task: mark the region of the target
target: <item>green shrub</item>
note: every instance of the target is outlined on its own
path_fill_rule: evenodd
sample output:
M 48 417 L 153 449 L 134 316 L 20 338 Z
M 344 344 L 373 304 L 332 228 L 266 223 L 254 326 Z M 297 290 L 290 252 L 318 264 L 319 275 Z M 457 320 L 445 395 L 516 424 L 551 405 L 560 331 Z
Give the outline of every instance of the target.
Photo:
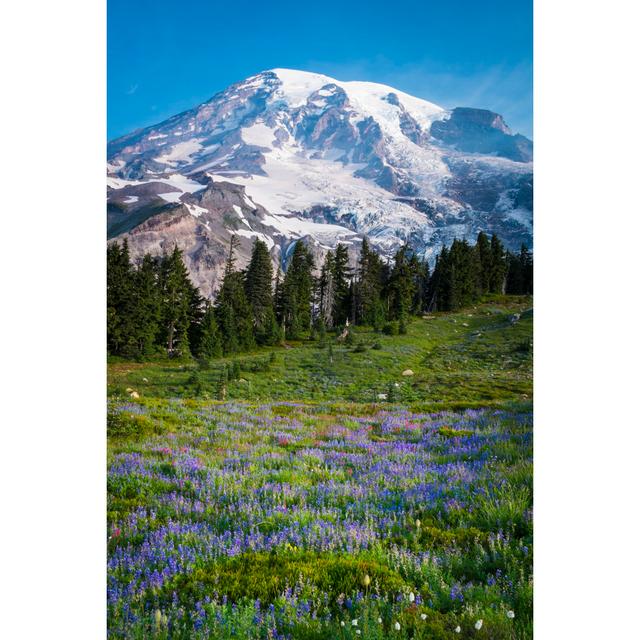
M 124 412 L 109 412 L 107 415 L 107 431 L 108 437 L 138 438 L 155 433 L 161 432 L 163 429 L 156 428 L 155 424 L 148 416 L 135 414 Z
M 391 336 L 395 336 L 399 334 L 399 325 L 397 321 L 392 321 L 386 323 L 383 328 L 383 333 Z
M 330 603 L 335 603 L 337 597 L 342 594 L 349 595 L 361 590 L 364 576 L 370 575 L 371 585 L 386 594 L 400 593 L 405 585 L 401 576 L 377 560 L 365 556 L 335 555 L 287 550 L 283 553 L 247 553 L 231 558 L 219 560 L 189 574 L 176 577 L 167 587 L 166 592 L 169 597 L 174 590 L 185 604 L 194 602 L 207 594 L 215 592 L 226 595 L 233 602 L 244 598 L 259 599 L 264 604 L 272 602 L 288 588 L 301 581 L 309 591 L 327 592 Z
M 419 538 L 419 542 L 422 547 L 429 548 L 444 548 L 457 547 L 466 550 L 470 549 L 477 543 L 486 544 L 488 540 L 488 534 L 474 527 L 466 528 L 443 529 L 433 526 L 421 527 Z
M 210 369 L 211 367 L 209 360 L 205 358 L 199 358 L 197 361 L 198 367 L 200 370 L 205 371 Z
M 530 354 L 533 350 L 533 345 L 531 340 L 524 340 L 515 345 L 513 351 L 516 353 L 526 354 Z
M 205 387 L 199 370 L 195 369 L 190 373 L 187 384 L 192 394 L 197 397 L 202 395 L 205 391 Z

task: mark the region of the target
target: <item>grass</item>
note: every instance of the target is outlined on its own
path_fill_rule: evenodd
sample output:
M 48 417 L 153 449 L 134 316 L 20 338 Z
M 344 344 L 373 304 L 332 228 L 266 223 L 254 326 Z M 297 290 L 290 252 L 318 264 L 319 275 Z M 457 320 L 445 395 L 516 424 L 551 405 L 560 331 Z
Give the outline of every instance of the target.
M 382 640 L 477 638 L 499 640 L 529 640 L 532 636 L 532 324 L 531 299 L 494 297 L 458 314 L 430 314 L 409 322 L 406 335 L 388 335 L 358 328 L 351 348 L 332 340 L 330 349 L 309 340 L 211 362 L 207 368 L 188 361 L 110 362 L 108 366 L 108 636 L 113 639 L 263 639 L 320 640 L 324 638 Z M 214 400 L 221 367 L 240 363 L 239 379 L 228 382 L 226 402 Z
M 531 349 L 533 317 L 530 298 L 493 298 L 463 312 L 448 314 L 431 314 L 408 323 L 407 335 L 389 336 L 362 328 L 355 329 L 358 346 L 351 348 L 333 341 L 330 349 L 312 341 L 299 342 L 213 361 L 208 368 L 199 370 L 199 389 L 189 383 L 194 370 L 198 365 L 192 362 L 178 363 L 171 361 L 141 362 L 111 362 L 108 366 L 108 392 L 111 397 L 127 397 L 127 388 L 148 397 L 172 397 L 198 394 L 205 399 L 215 399 L 222 368 L 237 360 L 240 366 L 240 379 L 228 382 L 227 400 L 283 400 L 318 401 L 337 400 L 354 403 L 373 403 L 393 385 L 396 402 L 406 404 L 421 403 L 435 408 L 447 406 L 489 406 L 515 401 L 530 400 L 532 396 L 532 356 Z M 514 325 L 509 321 L 514 312 L 524 314 Z M 415 372 L 412 377 L 401 375 L 408 368 Z M 276 361 L 269 362 L 273 352 Z

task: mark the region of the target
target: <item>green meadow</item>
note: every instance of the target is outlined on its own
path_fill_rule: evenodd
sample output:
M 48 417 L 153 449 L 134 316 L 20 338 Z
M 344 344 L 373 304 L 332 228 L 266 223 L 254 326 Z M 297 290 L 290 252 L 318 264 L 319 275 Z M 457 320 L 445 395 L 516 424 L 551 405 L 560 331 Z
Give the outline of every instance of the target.
M 347 344 L 332 334 L 208 362 L 161 360 L 135 362 L 111 359 L 108 365 L 108 625 L 110 638 L 163 639 L 440 639 L 528 640 L 533 637 L 532 406 L 533 300 L 526 296 L 491 296 L 460 312 L 428 314 L 410 319 L 403 336 L 356 327 Z

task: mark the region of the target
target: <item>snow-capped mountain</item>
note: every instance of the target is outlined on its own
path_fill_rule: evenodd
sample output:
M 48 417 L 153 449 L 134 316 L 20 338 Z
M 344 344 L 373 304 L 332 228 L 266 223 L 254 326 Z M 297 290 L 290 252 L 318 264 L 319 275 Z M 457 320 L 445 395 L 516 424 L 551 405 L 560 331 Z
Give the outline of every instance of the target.
M 230 234 L 237 234 L 241 241 L 239 264 L 247 260 L 254 237 L 265 240 L 275 260 L 283 261 L 296 240 L 304 237 L 320 254 L 340 241 L 357 251 L 363 234 L 382 252 L 389 254 L 406 241 L 429 256 L 455 237 L 475 238 L 479 230 L 498 233 L 510 247 L 532 242 L 532 142 L 522 136 L 512 134 L 500 115 L 484 110 L 464 108 L 449 110 L 378 83 L 341 81 L 319 74 L 275 68 L 237 83 L 196 108 L 108 143 L 108 237 L 127 236 L 134 256 L 149 251 L 156 254 L 177 244 L 183 249 L 193 279 L 208 296 L 215 292 Z

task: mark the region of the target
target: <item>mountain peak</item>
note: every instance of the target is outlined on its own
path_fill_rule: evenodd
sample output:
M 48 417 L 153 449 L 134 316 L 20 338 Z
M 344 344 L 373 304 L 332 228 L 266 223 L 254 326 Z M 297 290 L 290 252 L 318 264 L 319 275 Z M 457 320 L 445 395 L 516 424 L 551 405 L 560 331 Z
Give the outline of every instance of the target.
M 380 252 L 389 254 L 407 240 L 427 256 L 455 236 L 473 238 L 480 229 L 498 232 L 510 246 L 531 241 L 531 143 L 521 136 L 512 136 L 500 115 L 485 110 L 458 108 L 450 111 L 386 85 L 361 81 L 341 81 L 323 74 L 274 67 L 233 85 L 202 104 L 160 123 L 108 143 L 109 222 L 111 235 L 126 234 L 132 247 L 160 249 L 169 242 L 176 242 L 184 248 L 192 274 L 206 290 L 214 285 L 225 243 L 232 232 L 242 239 L 240 258 L 249 252 L 254 238 L 261 237 L 271 248 L 274 259 L 284 259 L 292 242 L 305 237 L 322 252 L 342 241 L 354 250 L 364 234 Z

